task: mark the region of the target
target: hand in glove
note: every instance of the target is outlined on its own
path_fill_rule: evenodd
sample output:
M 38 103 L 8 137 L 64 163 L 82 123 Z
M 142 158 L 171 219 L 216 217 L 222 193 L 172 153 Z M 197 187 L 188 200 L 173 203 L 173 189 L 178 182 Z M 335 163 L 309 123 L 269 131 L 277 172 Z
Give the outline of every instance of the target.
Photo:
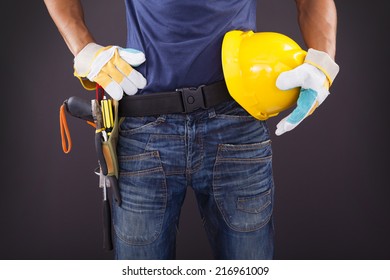
M 133 49 L 128 48 L 126 49 L 114 46 L 103 47 L 94 43 L 89 43 L 75 56 L 74 63 L 74 75 L 79 78 L 84 87 L 91 90 L 95 88 L 96 83 L 103 87 L 106 92 L 115 100 L 120 100 L 124 92 L 129 95 L 134 95 L 140 89 L 146 87 L 146 79 L 137 71 L 132 67 L 137 67 L 145 61 L 145 56 L 143 52 Z
M 315 110 L 326 98 L 329 94 L 328 90 L 339 70 L 339 67 L 327 53 L 313 49 L 309 49 L 303 64 L 297 67 L 292 70 L 281 73 L 277 78 L 276 85 L 279 89 L 284 90 L 290 89 L 296 87 L 301 87 L 300 93 L 297 102 L 297 107 L 286 117 L 280 121 L 277 125 L 276 135 L 280 135 L 293 129 Z

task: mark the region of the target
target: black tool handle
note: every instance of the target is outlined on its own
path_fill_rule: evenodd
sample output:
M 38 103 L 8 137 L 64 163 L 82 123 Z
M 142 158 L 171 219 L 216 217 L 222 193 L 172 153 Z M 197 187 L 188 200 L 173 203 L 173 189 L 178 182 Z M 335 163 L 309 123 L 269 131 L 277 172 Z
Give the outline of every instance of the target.
M 114 176 L 107 176 L 108 179 L 110 183 L 110 187 L 112 191 L 113 198 L 118 205 L 119 207 L 121 204 L 121 196 L 118 185 L 117 178 Z
M 75 96 L 73 96 L 64 101 L 65 106 L 68 113 L 73 116 L 81 119 L 93 122 L 93 118 L 92 113 L 91 104 L 90 100 L 86 100 L 82 98 Z
M 109 201 L 108 199 L 107 199 L 103 201 L 103 245 L 104 249 L 108 250 L 112 250 L 113 248 L 112 238 L 111 223 L 111 211 Z

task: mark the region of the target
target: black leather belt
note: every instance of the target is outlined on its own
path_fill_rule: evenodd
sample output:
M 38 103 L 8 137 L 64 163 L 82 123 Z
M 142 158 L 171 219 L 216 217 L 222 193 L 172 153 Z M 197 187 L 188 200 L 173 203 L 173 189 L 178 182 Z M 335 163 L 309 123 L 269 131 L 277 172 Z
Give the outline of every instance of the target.
M 135 117 L 155 115 L 177 113 L 189 113 L 201 108 L 206 109 L 210 108 L 228 100 L 232 100 L 226 86 L 225 81 L 221 81 L 210 85 L 203 85 L 196 88 L 183 88 L 170 92 L 163 92 L 146 94 L 142 95 L 124 96 L 120 102 L 118 112 L 120 117 Z

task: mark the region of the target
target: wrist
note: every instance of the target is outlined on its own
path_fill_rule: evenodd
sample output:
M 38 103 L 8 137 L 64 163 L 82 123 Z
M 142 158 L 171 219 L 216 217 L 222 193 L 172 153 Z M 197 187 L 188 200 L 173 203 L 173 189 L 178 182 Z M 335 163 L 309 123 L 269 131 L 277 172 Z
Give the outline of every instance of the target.
M 316 67 L 322 71 L 326 76 L 330 86 L 336 77 L 339 71 L 339 67 L 333 59 L 326 52 L 320 51 L 310 48 L 308 51 L 304 62 L 312 65 Z
M 72 20 L 65 25 L 64 23 L 60 28 L 60 32 L 72 54 L 75 56 L 89 43 L 95 41 L 92 35 L 84 24 L 83 22 Z
M 81 38 L 76 41 L 72 42 L 72 45 L 69 47 L 71 51 L 75 58 L 88 44 L 89 44 L 95 41 L 91 38 Z

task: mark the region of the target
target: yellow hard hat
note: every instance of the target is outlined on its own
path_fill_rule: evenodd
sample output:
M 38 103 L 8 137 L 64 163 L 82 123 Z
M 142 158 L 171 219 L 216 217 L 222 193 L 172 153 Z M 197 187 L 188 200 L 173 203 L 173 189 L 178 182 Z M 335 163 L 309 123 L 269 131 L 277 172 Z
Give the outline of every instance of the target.
M 276 86 L 276 79 L 280 73 L 295 68 L 303 63 L 306 53 L 294 40 L 282 34 L 273 32 L 258 32 L 233 30 L 226 33 L 223 40 L 222 47 L 222 66 L 225 79 L 230 95 L 250 114 L 254 117 L 260 120 L 265 120 L 292 106 L 296 103 L 299 92 L 298 88 L 287 90 L 279 90 Z

